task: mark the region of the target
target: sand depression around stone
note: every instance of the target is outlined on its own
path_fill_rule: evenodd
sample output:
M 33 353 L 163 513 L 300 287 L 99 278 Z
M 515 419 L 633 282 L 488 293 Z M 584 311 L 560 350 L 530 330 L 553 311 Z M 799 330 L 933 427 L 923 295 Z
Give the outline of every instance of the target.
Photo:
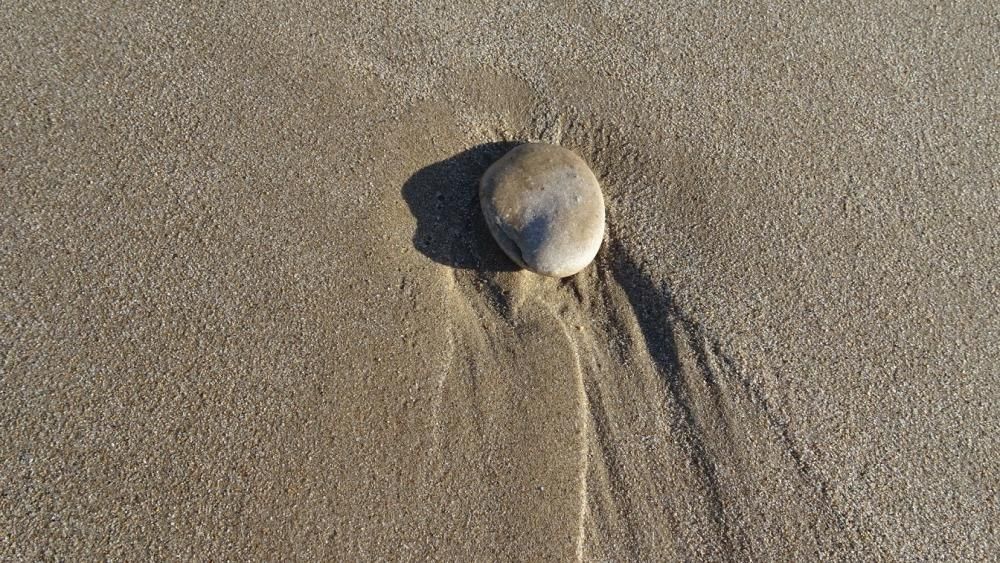
M 480 181 L 480 201 L 487 225 L 500 246 L 513 261 L 534 272 L 551 277 L 567 277 L 579 272 L 592 262 L 600 247 L 604 232 L 605 214 L 604 202 L 598 181 L 584 160 L 568 149 L 543 143 L 529 143 L 514 148 L 487 170 Z

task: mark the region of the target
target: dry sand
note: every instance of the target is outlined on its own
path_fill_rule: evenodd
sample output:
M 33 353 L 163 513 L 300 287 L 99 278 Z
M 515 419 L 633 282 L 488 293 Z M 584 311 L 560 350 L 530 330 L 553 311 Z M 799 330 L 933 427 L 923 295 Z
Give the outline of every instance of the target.
M 694 6 L 610 2 L 406 3 L 291 2 L 194 8 L 171 2 L 148 8 L 35 1 L 8 3 L 0 13 L 0 189 L 0 559 L 589 559 L 989 559 L 998 549 L 1000 187 L 997 178 L 1000 17 L 993 2 Z M 607 196 L 609 232 L 595 265 L 565 282 L 516 271 L 488 236 L 475 196 L 477 176 L 515 142 L 541 140 L 571 147 L 595 168 Z

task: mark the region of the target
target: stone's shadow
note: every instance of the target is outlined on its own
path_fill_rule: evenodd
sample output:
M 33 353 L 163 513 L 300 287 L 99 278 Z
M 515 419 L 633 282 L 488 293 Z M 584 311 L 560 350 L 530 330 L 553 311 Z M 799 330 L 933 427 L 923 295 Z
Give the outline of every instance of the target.
M 495 142 L 480 145 L 420 169 L 407 180 L 402 189 L 402 195 L 418 224 L 412 240 L 415 248 L 434 261 L 450 267 L 483 271 L 514 271 L 520 269 L 501 250 L 489 231 L 482 214 L 478 194 L 478 181 L 489 166 L 520 143 L 512 142 Z

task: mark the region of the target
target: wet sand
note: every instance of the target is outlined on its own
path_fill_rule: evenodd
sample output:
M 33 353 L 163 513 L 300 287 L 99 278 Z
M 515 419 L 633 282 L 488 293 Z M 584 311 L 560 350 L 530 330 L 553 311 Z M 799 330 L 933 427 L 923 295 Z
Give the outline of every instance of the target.
M 799 3 L 731 9 L 576 3 L 547 8 L 524 2 L 495 5 L 297 3 L 269 9 L 254 3 L 207 9 L 23 2 L 0 13 L 0 135 L 0 424 L 0 559 L 533 559 L 635 560 L 722 559 L 988 559 L 998 546 L 996 519 L 1000 334 L 997 62 L 1000 24 L 991 4 L 803 7 Z M 594 266 L 564 281 L 518 271 L 493 242 L 479 212 L 475 182 L 490 163 L 525 140 L 571 147 L 595 169 L 608 204 L 608 233 Z

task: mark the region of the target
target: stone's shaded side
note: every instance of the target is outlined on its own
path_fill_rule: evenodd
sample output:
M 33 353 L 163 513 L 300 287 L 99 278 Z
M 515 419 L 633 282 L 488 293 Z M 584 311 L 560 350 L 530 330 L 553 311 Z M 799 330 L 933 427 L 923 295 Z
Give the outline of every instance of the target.
M 597 178 L 584 160 L 568 149 L 543 143 L 529 143 L 514 148 L 487 170 L 480 181 L 480 201 L 487 225 L 500 246 L 513 261 L 534 272 L 551 277 L 567 277 L 579 272 L 592 262 L 600 247 L 604 235 L 605 213 L 604 201 Z

